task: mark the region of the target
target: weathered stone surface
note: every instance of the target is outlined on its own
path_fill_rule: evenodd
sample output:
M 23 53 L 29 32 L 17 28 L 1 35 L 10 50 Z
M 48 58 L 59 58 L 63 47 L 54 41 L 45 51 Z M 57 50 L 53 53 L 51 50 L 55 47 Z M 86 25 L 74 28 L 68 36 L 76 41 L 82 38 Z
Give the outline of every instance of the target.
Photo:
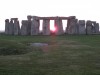
M 71 34 L 78 34 L 78 25 L 77 21 L 79 20 L 75 19 L 72 19 L 71 24 Z
M 26 20 L 22 20 L 21 33 L 21 35 L 28 35 L 27 30 L 28 21 Z
M 14 34 L 14 24 L 12 19 L 9 24 L 9 34 L 12 35 Z
M 5 22 L 5 34 L 9 34 L 9 19 L 6 19 Z
M 43 32 L 42 30 L 43 35 L 50 35 L 50 20 L 48 20 L 44 19 L 43 22 Z
M 79 34 L 86 34 L 85 21 L 86 20 L 79 20 L 78 24 L 79 24 L 78 28 L 79 26 Z
M 31 35 L 38 35 L 39 34 L 39 30 L 40 22 L 36 16 L 34 16 L 32 17 L 33 21 L 32 19 L 31 31 Z
M 69 34 L 77 34 L 78 32 L 78 26 L 77 19 L 69 19 L 67 23 L 66 33 Z
M 93 33 L 92 28 L 93 28 L 92 25 L 92 21 L 88 20 L 86 23 L 86 34 L 92 34 Z
M 31 35 L 31 29 L 32 21 L 28 21 L 27 30 L 27 34 L 30 35 Z
M 61 35 L 64 34 L 63 28 L 62 19 L 58 18 L 59 19 L 55 20 L 55 24 L 56 30 L 55 34 L 57 35 Z
M 92 21 L 92 30 L 93 34 L 99 34 L 99 25 L 100 24 L 96 23 L 96 21 Z
M 70 18 L 67 22 L 67 25 L 65 33 L 67 33 L 68 35 L 70 28 Z
M 14 35 L 19 35 L 20 33 L 20 29 L 19 22 L 17 18 L 13 18 L 12 20 L 14 20 Z
M 95 28 L 95 33 L 98 34 L 99 34 L 99 23 L 96 23 Z
M 27 30 L 27 34 L 30 35 L 31 35 L 31 30 L 32 20 L 32 16 L 30 15 L 27 16 L 28 21 Z

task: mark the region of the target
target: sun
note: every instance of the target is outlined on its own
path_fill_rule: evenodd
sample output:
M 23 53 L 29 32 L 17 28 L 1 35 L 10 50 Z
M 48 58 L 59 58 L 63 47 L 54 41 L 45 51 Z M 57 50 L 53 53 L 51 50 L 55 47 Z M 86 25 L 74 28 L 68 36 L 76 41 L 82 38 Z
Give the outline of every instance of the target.
M 52 33 L 56 33 L 57 31 L 57 27 L 56 26 L 52 26 L 51 25 L 50 30 Z

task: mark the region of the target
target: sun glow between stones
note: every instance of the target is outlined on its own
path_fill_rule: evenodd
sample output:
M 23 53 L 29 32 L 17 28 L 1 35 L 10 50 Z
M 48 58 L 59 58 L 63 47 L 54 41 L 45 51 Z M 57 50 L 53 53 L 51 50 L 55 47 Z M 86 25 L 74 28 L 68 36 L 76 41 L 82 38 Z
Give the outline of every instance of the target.
M 54 33 L 57 32 L 57 28 L 55 24 L 54 25 L 54 20 L 50 20 L 50 26 L 49 24 L 50 30 L 50 31 Z M 62 20 L 63 25 L 63 29 L 65 32 L 67 24 L 67 20 Z M 40 20 L 40 28 L 39 29 L 41 33 L 43 29 L 43 27 L 42 29 L 43 25 L 43 20 Z
M 52 30 L 50 31 L 54 33 L 57 32 L 57 27 L 55 26 L 53 28 L 52 26 L 50 30 Z
M 56 32 L 57 30 L 57 28 L 54 24 L 54 20 L 50 20 L 50 31 L 52 32 Z

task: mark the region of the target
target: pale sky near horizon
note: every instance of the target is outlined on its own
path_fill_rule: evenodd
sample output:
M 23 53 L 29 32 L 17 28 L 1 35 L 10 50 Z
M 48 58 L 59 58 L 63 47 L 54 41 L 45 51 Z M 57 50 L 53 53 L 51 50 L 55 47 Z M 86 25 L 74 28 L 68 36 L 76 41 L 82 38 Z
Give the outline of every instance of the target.
M 20 20 L 24 20 L 27 19 L 27 15 L 44 16 L 64 16 L 66 17 L 71 16 L 75 16 L 79 19 L 83 20 L 87 20 L 98 21 L 96 22 L 100 23 L 100 0 L 0 0 L 0 11 L 1 9 L 0 14 L 0 31 L 5 29 L 5 19 L 8 19 L 16 17 L 19 18 L 20 22 L 22 21 Z

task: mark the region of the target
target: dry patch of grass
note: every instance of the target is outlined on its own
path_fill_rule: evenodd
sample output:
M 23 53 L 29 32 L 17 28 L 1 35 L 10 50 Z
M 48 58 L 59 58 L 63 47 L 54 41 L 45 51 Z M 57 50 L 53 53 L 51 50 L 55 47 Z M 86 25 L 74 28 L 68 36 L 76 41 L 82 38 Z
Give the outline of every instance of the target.
M 57 42 L 55 42 L 55 41 L 48 44 L 50 45 L 46 46 L 43 46 L 42 48 L 43 52 L 49 52 L 53 50 L 59 49 L 61 47 L 65 47 L 69 49 L 73 49 L 86 48 L 91 48 L 91 46 L 82 44 L 82 43 L 75 41 L 65 40 L 61 40 Z

